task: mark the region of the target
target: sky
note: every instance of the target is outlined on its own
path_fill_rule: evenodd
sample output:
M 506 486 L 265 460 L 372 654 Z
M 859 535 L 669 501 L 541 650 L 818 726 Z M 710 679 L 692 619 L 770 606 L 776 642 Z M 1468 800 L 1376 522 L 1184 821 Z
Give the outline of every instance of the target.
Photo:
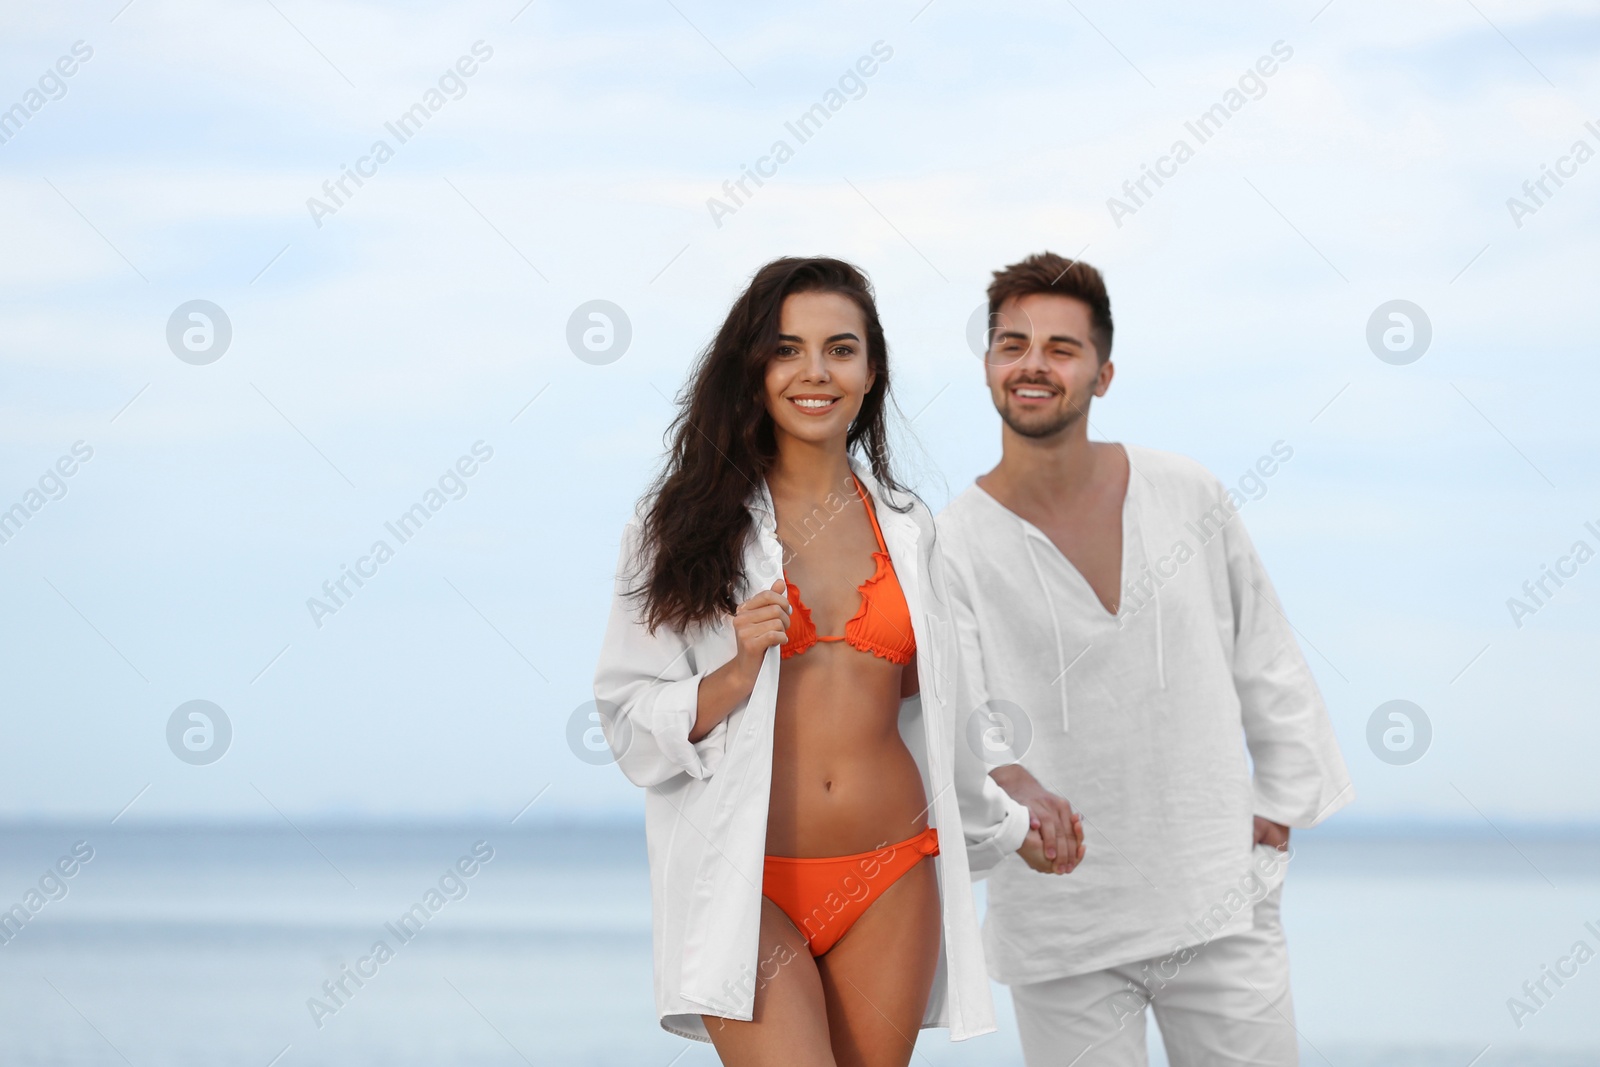
M 1114 387 L 1092 410 L 1092 436 L 1186 453 L 1247 493 L 1242 514 L 1323 691 L 1357 789 L 1345 823 L 1595 821 L 1596 621 L 1600 542 L 1594 422 L 1600 114 L 1600 15 L 1582 2 L 1242 3 L 1217 12 L 1180 4 L 826 3 L 779 11 L 693 0 L 582 5 L 69 0 L 0 14 L 0 419 L 0 551 L 0 717 L 8 740 L 0 818 L 164 820 L 638 818 L 641 791 L 569 740 L 590 692 L 622 525 L 653 473 L 685 374 L 754 270 L 776 255 L 834 254 L 861 265 L 876 284 L 894 372 L 896 469 L 936 511 L 999 458 L 999 425 L 966 336 L 992 271 L 1038 250 L 1082 257 L 1105 271 L 1117 324 Z M 1430 739 L 1397 757 L 1367 735 L 1380 706 L 1399 699 L 1423 710 Z M 607 301 L 611 349 L 584 348 L 590 302 Z M 388 527 L 432 492 L 435 508 L 402 539 Z M 1276 447 L 1292 455 L 1257 484 L 1248 472 Z M 334 601 L 323 590 L 357 567 L 368 575 Z M 819 102 L 828 117 L 797 135 L 790 127 Z

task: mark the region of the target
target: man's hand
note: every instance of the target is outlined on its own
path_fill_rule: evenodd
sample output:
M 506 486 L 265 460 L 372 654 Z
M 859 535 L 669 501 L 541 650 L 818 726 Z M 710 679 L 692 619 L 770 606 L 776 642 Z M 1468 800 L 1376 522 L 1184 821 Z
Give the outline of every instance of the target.
M 1082 860 L 1085 854 L 1081 818 L 1066 799 L 1051 792 L 1019 764 L 1009 764 L 992 770 L 991 776 L 1015 800 L 1029 808 L 1030 814 L 1030 835 L 1019 852 L 1034 868 L 1049 873 L 1070 873 Z M 1044 867 L 1028 858 L 1029 843 L 1036 833 L 1041 842 Z
M 1254 816 L 1254 844 L 1267 844 L 1279 851 L 1287 850 L 1289 840 L 1290 830 L 1288 826 L 1274 822 L 1260 816 Z

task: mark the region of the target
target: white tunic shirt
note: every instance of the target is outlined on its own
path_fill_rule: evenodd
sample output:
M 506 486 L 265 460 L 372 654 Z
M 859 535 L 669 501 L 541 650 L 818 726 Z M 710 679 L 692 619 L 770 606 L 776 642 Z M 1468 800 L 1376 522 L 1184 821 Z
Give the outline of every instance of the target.
M 1271 871 L 1267 883 L 1282 881 L 1283 864 L 1265 864 L 1269 846 L 1252 846 L 1254 814 L 1294 827 L 1311 827 L 1354 797 L 1323 701 L 1228 492 L 1210 472 L 1184 456 L 1127 446 L 1131 469 L 1122 515 L 1122 596 L 1114 617 L 1047 535 L 973 484 L 939 515 L 959 636 L 968 668 L 957 721 L 958 735 L 975 711 L 1021 754 L 1001 752 L 989 765 L 1018 762 L 1083 814 L 1087 858 L 1070 876 L 1039 875 L 1009 856 L 991 874 L 983 938 L 991 975 L 1003 983 L 1040 982 L 1149 958 L 1250 928 L 1255 870 Z
M 655 999 L 661 1026 L 682 1036 L 708 1041 L 701 1013 L 749 1021 L 759 974 L 769 977 L 771 965 L 758 961 L 761 890 L 773 752 L 773 722 L 780 675 L 780 648 L 768 648 L 751 695 L 701 740 L 690 742 L 701 677 L 734 658 L 737 638 L 727 617 L 686 634 L 661 628 L 649 635 L 640 620 L 640 605 L 623 592 L 638 581 L 635 562 L 641 527 L 638 514 L 625 527 L 611 612 L 595 676 L 594 692 L 603 730 L 624 775 L 645 789 L 645 813 L 652 898 Z M 901 702 L 898 728 L 921 772 L 932 825 L 939 831 L 940 852 L 935 861 L 943 906 L 940 957 L 922 1025 L 948 1027 L 953 1041 L 996 1030 L 971 883 L 974 871 L 986 870 L 1019 847 L 1028 830 L 1029 811 L 1006 796 L 971 750 L 955 743 L 953 706 L 958 657 L 942 561 L 936 551 L 932 513 L 916 498 L 895 493 L 894 503 L 913 509 L 902 514 L 864 463 L 851 466 L 872 497 L 882 534 L 911 613 L 920 693 Z M 764 481 L 749 505 L 758 531 L 746 544 L 740 602 L 776 581 L 783 563 L 771 498 Z

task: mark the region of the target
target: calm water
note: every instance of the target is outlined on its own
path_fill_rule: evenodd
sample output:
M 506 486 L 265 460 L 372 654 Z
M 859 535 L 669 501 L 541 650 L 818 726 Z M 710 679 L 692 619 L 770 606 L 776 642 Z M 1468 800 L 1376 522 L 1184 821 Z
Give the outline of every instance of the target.
M 0 827 L 0 908 L 41 887 L 39 911 L 0 948 L 0 1064 L 255 1067 L 317 1065 L 625 1065 L 715 1065 L 714 1052 L 659 1031 L 652 1012 L 648 885 L 642 832 L 623 826 L 511 829 L 503 824 L 426 829 L 305 827 L 306 837 L 288 829 L 99 826 Z M 1600 957 L 1585 964 L 1517 1028 L 1505 1003 L 1581 940 L 1600 951 L 1600 884 L 1600 836 L 1512 833 L 1512 839 L 1435 831 L 1425 836 L 1300 834 L 1284 897 L 1304 1064 L 1465 1066 L 1478 1054 L 1477 1066 L 1600 1064 Z M 995 986 L 1002 1032 L 956 1045 L 932 1030 L 919 1041 L 918 1064 L 1020 1064 L 1006 989 Z M 379 939 L 394 949 L 391 959 L 367 961 L 365 982 L 335 1003 L 321 987 L 369 955 Z M 444 905 L 405 942 L 387 928 L 432 888 Z M 73 845 L 83 840 L 93 857 L 73 866 Z M 493 858 L 473 865 L 474 842 L 483 841 Z M 47 876 L 64 856 L 71 878 Z M 319 1020 L 307 1004 L 313 996 L 325 1003 Z M 464 857 L 472 876 L 449 876 Z

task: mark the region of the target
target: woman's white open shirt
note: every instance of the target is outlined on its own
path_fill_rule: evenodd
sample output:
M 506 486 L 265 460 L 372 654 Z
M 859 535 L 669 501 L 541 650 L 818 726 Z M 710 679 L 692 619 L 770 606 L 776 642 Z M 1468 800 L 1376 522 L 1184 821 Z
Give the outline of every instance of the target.
M 662 1027 L 683 1036 L 708 1041 L 701 1013 L 750 1021 L 758 975 L 758 936 L 780 649 L 769 648 L 750 696 L 699 742 L 689 742 L 701 677 L 734 658 L 736 639 L 728 617 L 685 634 L 662 628 L 647 634 L 635 599 L 626 597 L 640 531 L 637 514 L 624 529 L 613 602 L 593 685 L 602 727 L 622 772 L 646 791 L 646 825 L 652 896 L 655 997 Z M 898 728 L 920 769 L 941 848 L 936 860 L 942 901 L 943 936 L 938 967 L 922 1027 L 947 1026 L 954 1041 L 997 1029 L 970 882 L 1019 847 L 1028 830 L 1029 812 L 1003 792 L 957 730 L 957 648 L 932 517 L 919 499 L 895 492 L 894 503 L 915 502 L 908 514 L 893 509 L 888 491 L 853 457 L 850 465 L 871 495 L 886 545 L 910 609 L 917 648 L 919 695 L 902 700 Z M 749 505 L 758 532 L 747 542 L 740 602 L 779 578 L 782 558 L 771 498 L 763 479 Z

